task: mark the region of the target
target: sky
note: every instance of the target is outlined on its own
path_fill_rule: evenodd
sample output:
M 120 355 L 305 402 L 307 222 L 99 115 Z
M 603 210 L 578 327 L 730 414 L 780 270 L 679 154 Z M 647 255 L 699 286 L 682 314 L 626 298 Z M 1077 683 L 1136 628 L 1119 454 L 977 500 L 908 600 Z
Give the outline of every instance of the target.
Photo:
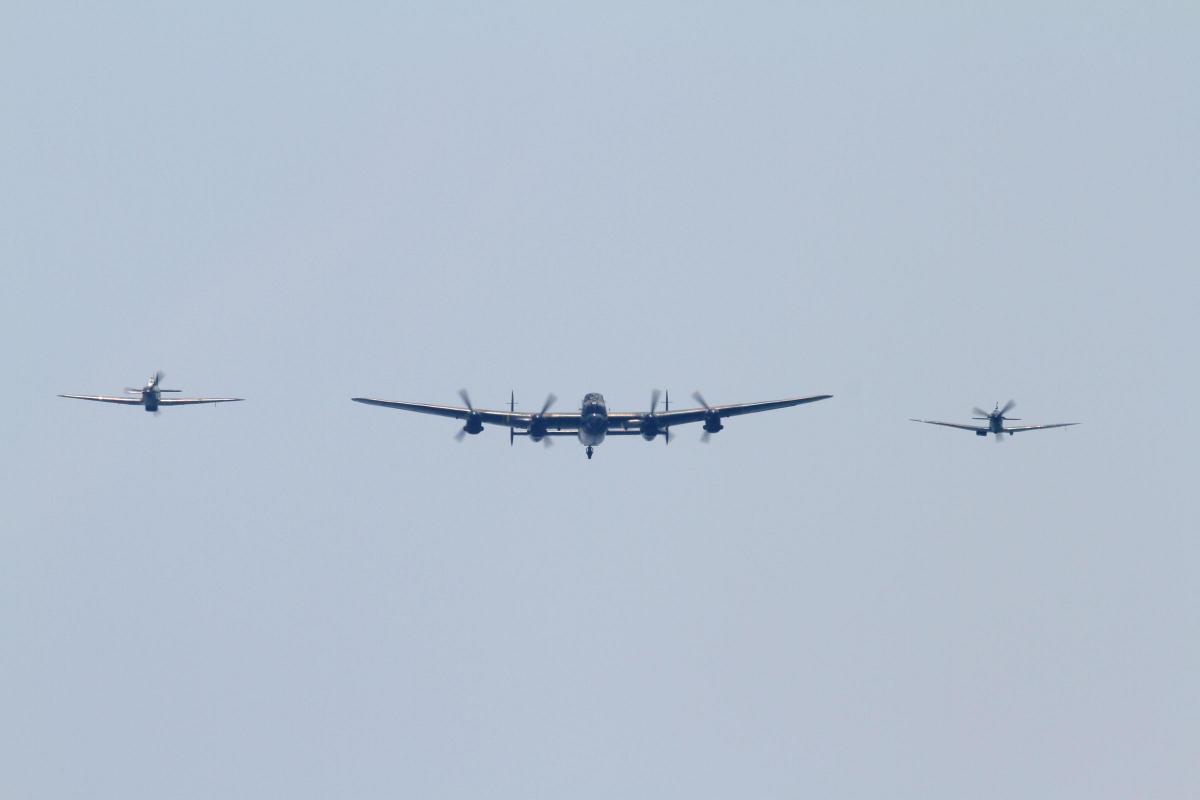
M 0 350 L 5 366 L 0 501 L 0 785 L 21 798 L 493 797 L 1191 798 L 1200 793 L 1200 558 L 1194 426 L 1200 195 L 1200 11 L 1190 3 L 1005 5 L 786 3 L 615 3 L 601 9 L 553 3 L 42 3 L 11 9 L 0 32 Z M 714 404 L 831 393 L 831 401 L 735 419 L 706 446 L 692 425 L 666 446 L 631 437 L 605 441 L 591 462 L 570 438 L 546 449 L 493 429 L 455 444 L 455 422 L 349 403 L 353 395 L 450 404 L 465 386 L 478 406 L 536 408 L 551 391 L 564 411 L 598 390 L 615 410 L 644 410 L 658 387 L 680 408 L 697 388 Z M 186 395 L 247 397 L 245 403 L 146 412 L 55 398 L 136 387 L 158 368 Z M 1084 425 L 992 442 L 907 418 L 957 421 L 1013 397 L 1025 423 L 1077 421 Z

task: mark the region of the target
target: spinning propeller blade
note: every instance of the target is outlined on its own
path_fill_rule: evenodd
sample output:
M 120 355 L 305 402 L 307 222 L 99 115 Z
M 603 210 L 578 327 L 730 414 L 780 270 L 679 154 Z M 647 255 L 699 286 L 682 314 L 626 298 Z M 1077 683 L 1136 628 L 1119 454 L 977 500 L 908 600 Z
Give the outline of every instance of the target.
M 458 393 L 463 402 L 471 413 L 474 413 L 474 409 L 466 389 L 462 388 Z M 465 425 L 464 427 L 459 429 L 454 436 L 456 442 L 461 442 L 467 433 Z
M 553 393 L 549 393 L 545 401 L 541 410 L 537 416 L 540 417 L 544 416 L 551 407 L 557 400 L 557 398 Z M 543 447 L 548 449 L 553 446 L 553 442 L 551 436 L 543 436 L 541 440 Z
M 694 391 L 692 394 L 693 399 L 697 402 L 707 411 L 711 413 L 712 409 L 705 399 L 699 391 Z M 711 434 L 706 428 L 701 435 L 700 441 L 706 444 L 710 442 Z

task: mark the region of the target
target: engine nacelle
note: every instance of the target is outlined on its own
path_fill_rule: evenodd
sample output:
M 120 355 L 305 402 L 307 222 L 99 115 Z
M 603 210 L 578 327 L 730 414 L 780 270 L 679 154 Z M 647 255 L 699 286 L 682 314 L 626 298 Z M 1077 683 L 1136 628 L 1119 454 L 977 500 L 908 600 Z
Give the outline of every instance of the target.
M 711 434 L 722 430 L 724 426 L 721 423 L 719 415 L 715 414 L 708 414 L 705 419 L 703 430 Z
M 545 420 L 539 417 L 535 417 L 532 421 L 528 429 L 528 435 L 531 440 L 535 442 L 541 441 L 548 434 L 548 429 Z
M 647 441 L 653 441 L 661 431 L 657 420 L 650 418 L 644 418 L 640 424 L 640 433 L 643 439 Z
M 483 424 L 481 416 L 477 414 L 470 414 L 466 419 L 463 430 L 468 434 L 474 435 L 483 432 Z

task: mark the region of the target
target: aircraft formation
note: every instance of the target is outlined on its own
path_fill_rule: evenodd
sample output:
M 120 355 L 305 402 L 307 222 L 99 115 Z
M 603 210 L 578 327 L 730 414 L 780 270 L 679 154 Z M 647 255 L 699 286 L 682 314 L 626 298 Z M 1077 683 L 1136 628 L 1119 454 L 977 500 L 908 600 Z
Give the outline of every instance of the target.
M 554 437 L 573 436 L 584 446 L 587 459 L 593 458 L 595 448 L 610 436 L 641 436 L 646 442 L 661 437 L 666 445 L 671 441 L 673 426 L 703 422 L 701 440 L 707 442 L 711 435 L 724 429 L 723 418 L 790 407 L 830 399 L 833 395 L 825 394 L 771 401 L 711 406 L 698 391 L 691 395 L 700 407 L 671 410 L 669 394 L 652 391 L 649 411 L 610 411 L 603 396 L 598 393 L 586 393 L 577 412 L 550 412 L 557 398 L 551 393 L 537 412 L 516 411 L 515 395 L 511 395 L 508 410 L 475 409 L 466 390 L 459 391 L 464 406 L 455 406 L 397 401 L 360 397 L 350 398 L 358 403 L 453 418 L 465 422 L 454 438 L 482 433 L 485 425 L 507 427 L 511 445 L 518 436 L 549 445 Z M 245 398 L 163 398 L 163 393 L 177 393 L 181 390 L 161 388 L 163 372 L 155 372 L 141 388 L 126 388 L 124 396 L 84 395 L 63 395 L 59 397 L 142 407 L 146 411 L 158 414 L 162 407 L 237 402 Z M 999 443 L 1005 434 L 1079 425 L 1075 422 L 1005 427 L 1005 422 L 1020 420 L 1006 416 L 1016 405 L 1011 399 L 1001 408 L 999 402 L 989 414 L 976 406 L 973 419 L 987 421 L 985 426 L 915 419 L 911 421 L 972 431 L 981 438 L 993 433 Z M 659 399 L 664 399 L 663 409 L 658 411 Z

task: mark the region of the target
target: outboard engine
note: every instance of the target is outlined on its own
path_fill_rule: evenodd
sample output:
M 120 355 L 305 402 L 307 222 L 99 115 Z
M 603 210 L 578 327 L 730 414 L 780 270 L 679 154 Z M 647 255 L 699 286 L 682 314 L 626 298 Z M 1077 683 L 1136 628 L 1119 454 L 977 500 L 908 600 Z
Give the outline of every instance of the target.
M 476 435 L 483 431 L 483 425 L 482 416 L 476 412 L 465 389 L 460 389 L 459 395 L 468 409 L 469 413 L 465 420 L 464 428 L 455 436 L 460 442 L 464 434 Z
M 711 412 L 706 415 L 703 428 L 705 432 L 710 434 L 719 432 L 724 428 L 720 416 L 716 412 Z
M 723 429 L 719 412 L 708 404 L 702 395 L 698 391 L 693 393 L 693 397 L 706 411 L 702 437 L 702 441 L 707 442 L 710 435 L 718 432 Z

